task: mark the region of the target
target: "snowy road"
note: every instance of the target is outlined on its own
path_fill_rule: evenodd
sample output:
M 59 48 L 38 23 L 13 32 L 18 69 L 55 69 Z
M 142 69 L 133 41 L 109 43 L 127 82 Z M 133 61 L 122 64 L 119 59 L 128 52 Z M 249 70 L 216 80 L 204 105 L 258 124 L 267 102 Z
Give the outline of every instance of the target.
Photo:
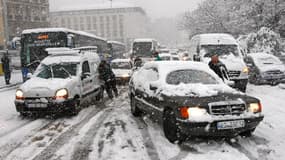
M 121 88 L 121 96 L 112 101 L 107 100 L 84 109 L 80 112 L 78 116 L 70 118 L 64 117 L 56 119 L 48 118 L 29 119 L 29 118 L 22 119 L 16 112 L 13 102 L 15 90 L 14 88 L 0 90 L 0 100 L 1 104 L 0 121 L 0 159 L 15 160 L 45 160 L 49 159 L 60 160 L 78 159 L 115 160 L 125 159 L 130 160 L 191 160 L 215 159 L 224 160 L 234 159 L 243 160 L 280 160 L 285 158 L 285 154 L 283 150 L 285 147 L 285 126 L 282 124 L 285 119 L 285 111 L 283 103 L 285 98 L 285 90 L 278 87 L 264 86 L 255 86 L 249 85 L 248 94 L 256 96 L 262 100 L 265 117 L 264 121 L 261 123 L 251 138 L 244 138 L 238 137 L 235 142 L 231 142 L 223 140 L 213 140 L 201 139 L 191 140 L 181 145 L 175 145 L 168 142 L 165 137 L 160 126 L 152 121 L 147 117 L 139 118 L 135 118 L 131 115 L 129 107 L 129 100 L 127 94 L 127 88 Z

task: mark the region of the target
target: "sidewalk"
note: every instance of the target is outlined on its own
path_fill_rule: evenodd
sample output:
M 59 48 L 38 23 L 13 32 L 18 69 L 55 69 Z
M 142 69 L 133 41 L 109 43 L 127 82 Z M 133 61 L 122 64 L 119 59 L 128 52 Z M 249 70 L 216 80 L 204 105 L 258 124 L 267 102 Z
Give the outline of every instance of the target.
M 22 83 L 22 75 L 20 70 L 13 70 L 11 74 L 11 78 L 9 86 L 8 84 L 7 86 L 4 79 L 4 75 L 1 75 L 0 78 L 0 89 L 5 88 L 10 86 L 14 86 L 18 84 Z

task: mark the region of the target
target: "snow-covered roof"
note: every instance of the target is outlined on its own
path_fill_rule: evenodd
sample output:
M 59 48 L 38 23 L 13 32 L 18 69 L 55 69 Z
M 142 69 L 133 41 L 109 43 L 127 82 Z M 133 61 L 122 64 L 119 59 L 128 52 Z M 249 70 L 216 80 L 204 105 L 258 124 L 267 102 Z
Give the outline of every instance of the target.
M 134 42 L 152 42 L 156 40 L 149 38 L 138 38 L 140 39 L 135 39 Z
M 233 44 L 237 45 L 238 44 L 236 40 L 232 35 L 221 33 L 211 33 L 207 34 L 202 34 L 198 35 L 200 38 L 200 45 L 204 45 L 206 44 L 211 45 L 211 44 L 215 45 L 222 44 L 228 45 Z
M 53 64 L 57 64 L 66 62 L 67 63 L 76 63 L 80 62 L 81 57 L 78 53 L 78 55 L 73 55 L 57 56 L 49 56 L 44 59 L 41 63 L 44 64 L 48 65 Z
M 100 39 L 105 41 L 107 40 L 103 38 L 90 33 L 89 33 L 82 31 L 76 31 L 71 29 L 63 28 L 37 28 L 35 29 L 27 29 L 22 31 L 22 34 L 26 34 L 39 33 L 56 32 L 61 32 L 70 33 L 68 32 L 72 33 L 79 34 L 86 36 L 91 37 L 98 39 Z
M 261 72 L 264 72 L 272 70 L 276 70 L 285 71 L 285 67 L 284 65 L 279 58 L 273 55 L 265 53 L 251 53 L 247 55 L 250 57 L 252 57 L 256 65 L 257 65 Z
M 48 53 L 48 54 L 53 56 L 66 55 L 74 55 L 79 54 L 79 51 L 78 50 L 74 50 L 69 48 L 62 47 L 60 48 L 49 48 L 45 49 Z
M 107 41 L 107 43 L 117 44 L 122 45 L 126 45 L 124 43 L 117 41 Z
M 121 62 L 130 62 L 130 59 L 115 59 L 110 62 L 112 62 L 116 63 Z

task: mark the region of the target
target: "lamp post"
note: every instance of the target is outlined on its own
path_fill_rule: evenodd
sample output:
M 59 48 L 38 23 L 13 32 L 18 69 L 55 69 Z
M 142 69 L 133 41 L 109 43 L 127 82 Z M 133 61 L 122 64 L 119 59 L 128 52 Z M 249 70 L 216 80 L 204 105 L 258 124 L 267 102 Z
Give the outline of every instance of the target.
M 111 7 L 112 9 L 112 4 L 113 0 L 110 0 Z
M 7 6 L 6 2 L 7 4 L 6 0 L 1 0 L 2 6 L 2 17 L 4 25 L 3 27 L 4 43 L 4 49 L 7 49 L 7 43 L 9 39 L 8 36 L 9 29 L 8 28 L 7 10 Z

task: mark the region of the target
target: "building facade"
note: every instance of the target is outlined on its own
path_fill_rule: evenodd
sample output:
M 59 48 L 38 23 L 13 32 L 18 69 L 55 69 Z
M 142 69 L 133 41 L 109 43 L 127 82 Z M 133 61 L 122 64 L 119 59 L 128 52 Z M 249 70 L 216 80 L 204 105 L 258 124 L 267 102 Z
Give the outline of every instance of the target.
M 14 37 L 19 36 L 24 29 L 47 27 L 49 26 L 49 0 L 0 0 L 1 1 L 0 12 L 0 47 L 3 46 L 7 38 L 8 38 L 10 42 Z
M 53 27 L 61 27 L 85 31 L 105 38 L 109 40 L 113 40 L 122 42 L 126 44 L 130 44 L 134 38 L 143 37 L 147 36 L 147 29 L 148 19 L 145 12 L 142 8 L 138 7 L 127 7 L 125 8 L 118 8 L 96 9 L 81 10 L 65 11 L 58 11 L 50 13 L 51 25 Z

